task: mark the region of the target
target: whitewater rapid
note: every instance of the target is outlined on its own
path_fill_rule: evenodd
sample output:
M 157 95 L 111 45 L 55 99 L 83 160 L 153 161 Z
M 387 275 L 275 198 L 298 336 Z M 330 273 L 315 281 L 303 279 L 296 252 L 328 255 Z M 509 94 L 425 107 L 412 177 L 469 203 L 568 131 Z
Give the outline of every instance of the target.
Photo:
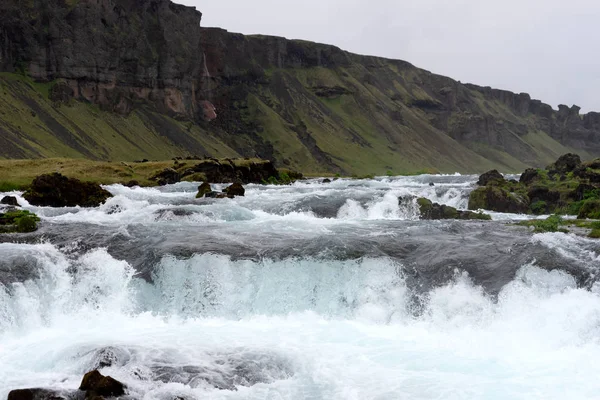
M 118 185 L 106 187 L 116 196 L 97 209 L 32 207 L 15 191 L 20 203 L 43 218 L 39 232 L 26 235 L 0 235 L 0 399 L 16 388 L 45 387 L 69 391 L 77 389 L 84 373 L 95 368 L 125 383 L 134 399 L 597 399 L 600 392 L 600 287 L 596 282 L 600 251 L 597 241 L 562 233 L 535 234 L 505 222 L 525 216 L 496 214 L 495 221 L 419 221 L 415 201 L 399 201 L 399 197 L 421 196 L 464 210 L 475 176 L 428 176 L 338 181 L 326 185 L 315 179 L 284 187 L 248 185 L 245 198 L 219 200 L 195 199 L 197 184 L 184 183 L 160 188 L 128 188 Z

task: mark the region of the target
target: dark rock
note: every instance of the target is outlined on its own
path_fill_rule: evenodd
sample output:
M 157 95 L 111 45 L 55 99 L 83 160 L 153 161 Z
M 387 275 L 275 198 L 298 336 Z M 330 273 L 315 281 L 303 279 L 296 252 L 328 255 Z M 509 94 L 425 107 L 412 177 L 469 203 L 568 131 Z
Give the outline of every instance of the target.
M 431 201 L 425 198 L 419 198 L 417 201 L 420 209 L 421 219 L 426 220 L 443 220 L 448 219 L 471 220 L 491 220 L 490 216 L 486 214 L 469 211 L 465 211 L 457 210 L 456 208 L 431 202 Z M 403 202 L 402 197 L 398 201 Z
M 496 170 L 492 170 L 485 173 L 480 176 L 478 182 L 477 180 L 477 185 L 482 186 L 486 186 L 491 183 L 501 183 L 505 182 L 504 176 L 501 174 Z
M 224 189 L 223 192 L 226 193 L 228 197 L 241 196 L 245 196 L 245 190 L 243 186 L 239 183 L 235 183 L 230 186 Z
M 582 163 L 580 156 L 572 153 L 569 153 L 562 156 L 554 163 L 550 165 L 546 168 L 552 176 L 557 173 L 567 173 L 572 171 L 579 167 Z
M 98 370 L 94 370 L 85 374 L 79 389 L 86 392 L 86 397 L 102 396 L 111 397 L 121 396 L 125 394 L 125 386 L 120 382 L 109 376 L 103 376 Z
M 197 192 L 196 198 L 201 198 L 206 196 L 207 194 L 212 192 L 212 189 L 209 183 L 207 182 L 203 182 L 198 188 L 198 194 Z
M 0 200 L 0 204 L 8 205 L 12 206 L 19 207 L 19 204 L 17 198 L 13 196 L 5 196 Z
M 238 180 L 245 184 L 250 183 L 260 183 L 267 181 L 271 178 L 279 179 L 279 173 L 271 161 L 263 160 L 236 162 L 235 160 L 225 161 L 221 161 L 214 159 L 207 159 L 187 169 L 183 174 L 182 178 L 196 174 L 203 174 L 206 181 L 216 183 L 232 183 Z
M 130 187 L 130 188 L 138 186 L 140 186 L 139 182 L 136 180 L 130 180 L 129 182 L 125 184 L 126 187 Z
M 531 205 L 530 207 L 532 212 L 537 215 L 544 214 L 548 213 L 556 209 L 559 205 L 561 197 L 559 191 L 551 190 L 547 187 L 543 186 L 534 186 L 529 188 L 528 193 L 529 200 Z
M 519 182 L 525 185 L 529 185 L 535 181 L 542 180 L 543 180 L 543 177 L 538 169 L 528 168 L 528 169 L 524 171 L 520 178 Z
M 58 173 L 37 176 L 33 181 L 30 187 L 23 196 L 30 204 L 38 206 L 63 207 L 72 207 L 76 206 L 87 207 L 97 207 L 113 195 L 104 189 L 100 185 L 90 182 L 83 182 L 76 179 L 66 177 Z
M 225 193 L 213 191 L 212 191 L 207 193 L 206 193 L 204 197 L 209 198 L 214 198 L 221 199 L 226 198 L 229 196 Z
M 175 170 L 171 168 L 165 168 L 165 169 L 156 173 L 149 178 L 149 180 L 157 182 L 160 186 L 164 186 L 170 184 L 174 184 L 180 182 L 181 178 L 180 174 Z
M 323 179 L 321 183 L 323 184 L 327 184 L 332 182 L 330 179 L 326 178 L 327 179 Z
M 470 193 L 468 209 L 475 210 L 482 209 L 500 212 L 513 213 L 527 213 L 529 210 L 529 199 L 525 196 L 521 194 L 509 191 L 508 189 L 491 185 L 492 186 L 481 187 Z
M 55 103 L 60 103 L 67 104 L 73 99 L 74 95 L 74 90 L 70 87 L 64 82 L 58 82 L 52 86 L 49 92 L 49 99 Z
M 431 182 L 430 181 L 429 186 L 433 187 L 434 185 L 435 187 L 435 183 Z
M 29 389 L 22 389 L 12 390 L 8 395 L 7 400 L 66 400 L 72 397 L 60 392 L 56 391 L 47 389 L 35 388 Z

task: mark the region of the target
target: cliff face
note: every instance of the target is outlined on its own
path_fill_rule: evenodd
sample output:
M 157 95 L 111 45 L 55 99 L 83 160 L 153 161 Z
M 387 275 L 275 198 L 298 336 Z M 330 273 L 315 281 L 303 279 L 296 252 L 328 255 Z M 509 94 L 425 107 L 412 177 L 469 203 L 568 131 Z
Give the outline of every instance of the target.
M 558 110 L 522 94 L 469 85 L 416 68 L 407 62 L 355 55 L 327 45 L 262 36 L 245 36 L 218 29 L 200 29 L 201 14 L 192 8 L 176 5 L 167 0 L 8 0 L 0 3 L 0 70 L 7 72 L 0 75 L 0 157 L 80 156 L 103 159 L 162 158 L 175 155 L 256 156 L 275 159 L 279 166 L 288 166 L 308 172 L 400 173 L 426 170 L 476 172 L 495 167 L 505 171 L 518 171 L 530 166 L 544 166 L 565 152 L 577 152 L 585 158 L 600 155 L 600 113 L 579 114 L 579 108 L 562 106 Z
M 201 13 L 192 8 L 175 4 L 167 0 L 29 0 L 23 1 L 7 0 L 0 5 L 0 67 L 4 71 L 25 70 L 32 80 L 46 82 L 62 80 L 61 94 L 100 105 L 107 109 L 125 115 L 129 113 L 137 102 L 149 103 L 158 111 L 166 114 L 196 118 L 203 116 L 203 108 L 200 103 L 204 71 L 204 61 L 200 41 L 200 27 Z

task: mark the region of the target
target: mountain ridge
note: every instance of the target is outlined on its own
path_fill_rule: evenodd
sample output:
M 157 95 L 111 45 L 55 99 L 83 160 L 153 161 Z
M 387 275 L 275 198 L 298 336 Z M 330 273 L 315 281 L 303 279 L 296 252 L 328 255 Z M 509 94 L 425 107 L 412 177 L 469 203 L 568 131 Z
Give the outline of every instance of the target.
M 416 67 L 406 61 L 348 53 L 335 46 L 262 35 L 241 35 L 218 28 L 201 28 L 201 12 L 164 0 L 55 0 L 49 3 L 40 0 L 8 1 L 0 5 L 0 119 L 0 158 L 79 157 L 104 160 L 161 159 L 190 154 L 220 157 L 257 157 L 273 159 L 278 165 L 310 172 L 352 173 L 481 172 L 494 167 L 509 173 L 544 166 L 566 152 L 576 152 L 586 159 L 600 155 L 600 113 L 579 114 L 580 107 L 562 105 L 557 110 L 525 94 L 467 84 Z

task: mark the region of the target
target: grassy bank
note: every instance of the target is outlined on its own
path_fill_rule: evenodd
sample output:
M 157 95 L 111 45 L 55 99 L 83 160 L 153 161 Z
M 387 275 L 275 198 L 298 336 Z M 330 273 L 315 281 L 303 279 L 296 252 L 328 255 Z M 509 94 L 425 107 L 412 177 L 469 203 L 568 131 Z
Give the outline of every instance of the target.
M 141 186 L 155 186 L 156 182 L 149 179 L 157 172 L 169 167 L 180 170 L 197 164 L 200 160 L 163 161 L 137 162 L 107 162 L 76 159 L 53 158 L 51 159 L 17 160 L 0 160 L 0 192 L 23 189 L 30 185 L 33 179 L 37 176 L 44 174 L 57 172 L 71 178 L 103 184 L 127 183 L 133 180 L 137 181 Z M 259 160 L 255 159 L 232 159 L 234 165 L 239 166 Z

